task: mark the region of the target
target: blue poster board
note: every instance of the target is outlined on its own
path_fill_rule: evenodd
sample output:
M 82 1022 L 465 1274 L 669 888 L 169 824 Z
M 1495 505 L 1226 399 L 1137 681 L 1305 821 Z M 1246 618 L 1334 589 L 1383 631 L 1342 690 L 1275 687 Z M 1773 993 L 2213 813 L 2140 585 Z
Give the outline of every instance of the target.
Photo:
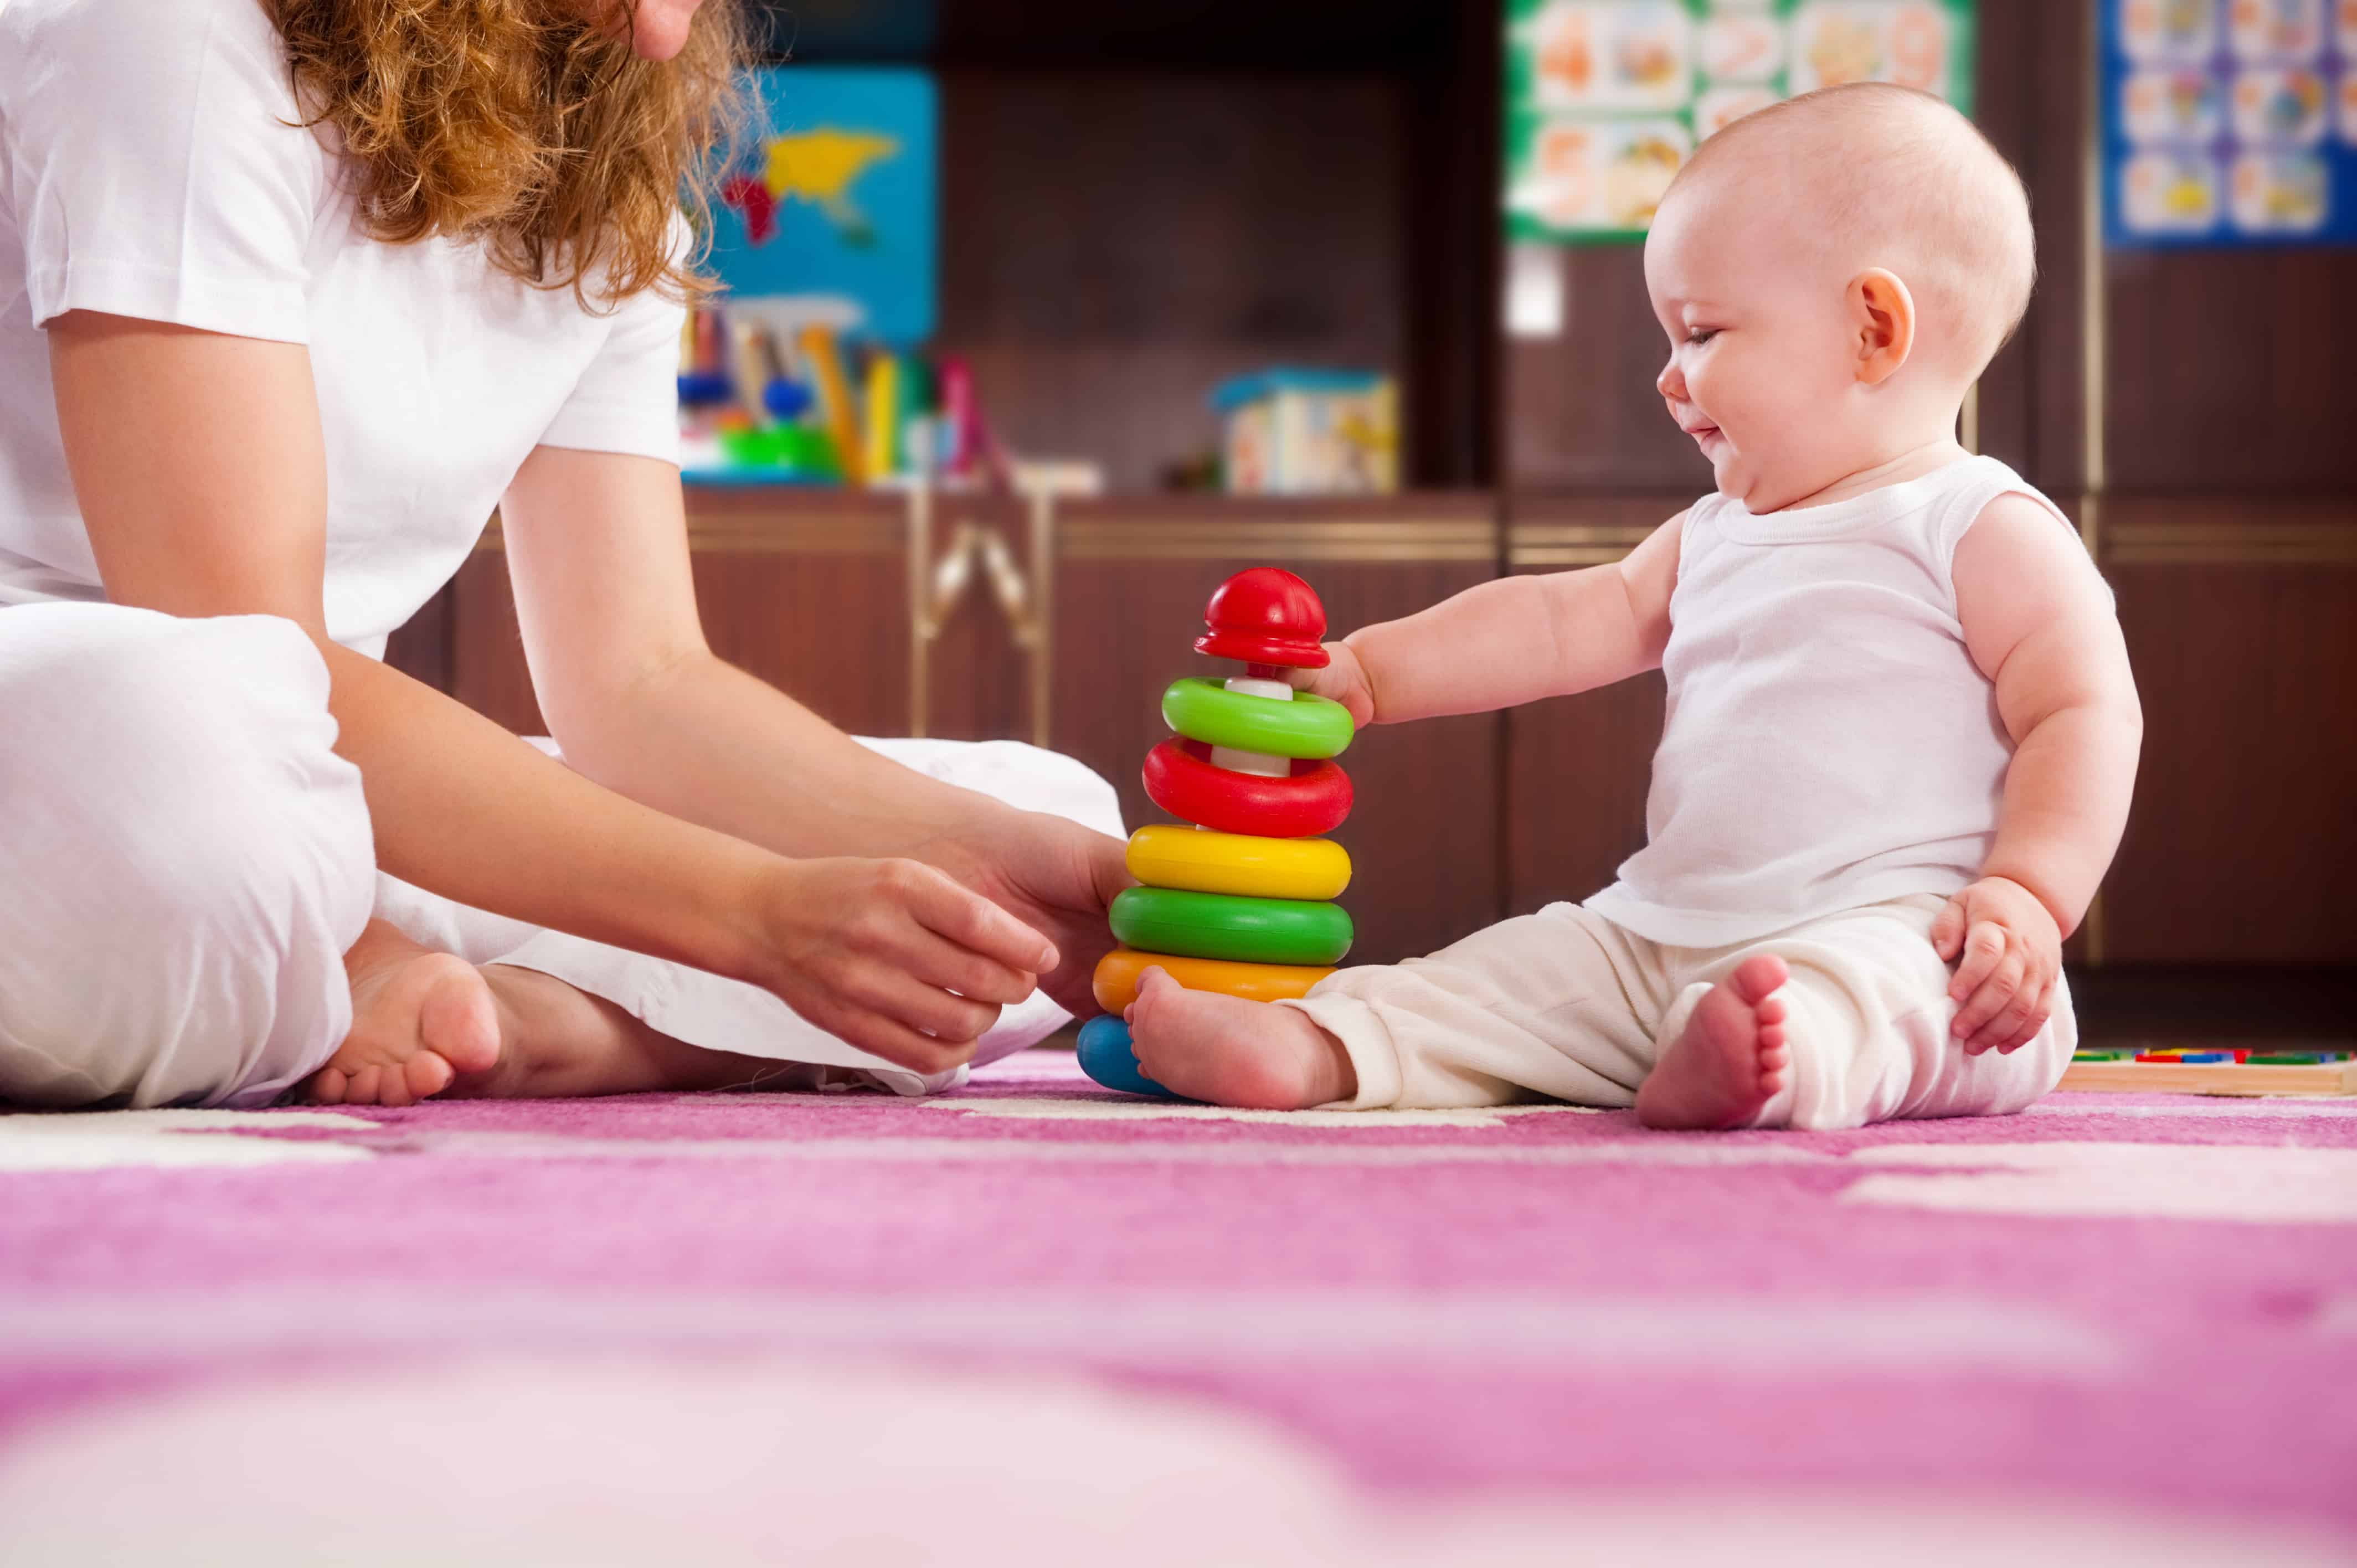
M 828 296 L 847 302 L 853 333 L 907 349 L 921 343 L 934 329 L 937 295 L 937 105 L 933 81 L 921 70 L 790 66 L 758 70 L 760 128 L 725 175 L 714 216 L 713 267 L 733 296 Z
M 2235 247 L 2357 242 L 2357 0 L 2100 0 L 2105 240 L 2119 248 Z

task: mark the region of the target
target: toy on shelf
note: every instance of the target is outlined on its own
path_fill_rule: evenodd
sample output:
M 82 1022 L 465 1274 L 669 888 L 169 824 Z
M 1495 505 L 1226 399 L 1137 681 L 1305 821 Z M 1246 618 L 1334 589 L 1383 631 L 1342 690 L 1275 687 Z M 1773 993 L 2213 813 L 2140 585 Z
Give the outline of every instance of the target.
M 1150 751 L 1143 769 L 1146 789 L 1156 805 L 1190 824 L 1141 827 L 1130 839 L 1126 865 L 1142 885 L 1115 897 L 1109 917 L 1120 946 L 1101 961 L 1094 973 L 1094 998 L 1107 1011 L 1080 1031 L 1080 1064 L 1100 1084 L 1134 1093 L 1173 1097 L 1139 1069 L 1122 1013 L 1135 999 L 1139 977 L 1147 967 L 1161 967 L 1181 986 L 1265 1002 L 1302 996 L 1347 954 L 1354 936 L 1350 916 L 1334 902 L 1351 880 L 1350 858 L 1340 845 L 1317 836 L 1340 824 L 1352 805 L 1350 780 L 1332 758 L 1350 745 L 1353 723 L 1340 704 L 1290 687 L 1286 671 L 1326 666 L 1324 610 L 1310 586 L 1288 572 L 1263 566 L 1232 575 L 1211 595 L 1197 651 L 1245 663 L 1245 673 L 1221 681 L 1189 677 L 1174 682 L 1164 695 L 1161 714 L 1176 736 Z
M 2273 1049 L 2196 1047 L 2089 1047 L 2079 1049 L 2058 1087 L 2072 1090 L 2192 1093 L 2244 1097 L 2281 1095 L 2357 1096 L 2357 1050 L 2331 1047 L 2287 1047 Z

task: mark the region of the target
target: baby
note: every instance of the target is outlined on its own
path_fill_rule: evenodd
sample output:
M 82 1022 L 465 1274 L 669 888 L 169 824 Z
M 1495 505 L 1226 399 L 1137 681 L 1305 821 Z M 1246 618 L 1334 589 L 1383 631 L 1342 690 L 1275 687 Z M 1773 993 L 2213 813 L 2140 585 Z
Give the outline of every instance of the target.
M 1426 959 L 1338 972 L 1300 1000 L 1273 1006 L 1185 989 L 1150 969 L 1128 1015 L 1141 1068 L 1179 1095 L 1251 1107 L 1467 1107 L 1537 1096 L 1635 1112 L 1659 1128 L 1846 1127 L 1889 1118 L 2011 1112 L 2053 1088 L 2076 1045 L 2059 948 L 2086 910 L 2123 831 L 2141 740 L 2141 713 L 2109 592 L 2063 515 L 2004 464 L 1965 453 L 1954 439 L 1963 397 L 2022 316 L 2034 281 L 2033 230 L 2019 178 L 1965 118 L 1929 95 L 1862 84 L 1818 91 L 1750 115 L 1705 143 L 1662 202 L 1643 257 L 1652 302 L 1671 349 L 1656 388 L 1713 467 L 1717 488 L 1612 566 L 1490 582 L 1412 618 L 1355 631 L 1305 683 L 1371 724 L 1495 709 L 1663 669 L 1669 705 L 1648 800 L 1648 842 L 1599 895 L 1486 929 Z

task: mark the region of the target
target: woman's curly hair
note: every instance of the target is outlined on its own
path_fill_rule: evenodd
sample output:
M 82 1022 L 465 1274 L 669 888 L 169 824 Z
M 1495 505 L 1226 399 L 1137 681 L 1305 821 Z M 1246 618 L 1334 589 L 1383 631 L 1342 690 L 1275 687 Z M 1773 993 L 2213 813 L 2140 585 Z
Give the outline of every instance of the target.
M 495 266 L 540 288 L 571 287 L 585 304 L 606 305 L 651 286 L 687 298 L 707 291 L 698 255 L 673 255 L 670 227 L 683 200 L 697 220 L 707 216 L 713 180 L 742 125 L 743 16 L 737 0 L 706 0 L 678 58 L 653 63 L 633 54 L 624 27 L 593 27 L 580 0 L 266 0 L 285 42 L 304 113 L 336 129 L 353 166 L 358 219 L 371 238 L 400 244 L 442 235 L 480 242 Z M 602 0 L 620 12 L 636 0 Z

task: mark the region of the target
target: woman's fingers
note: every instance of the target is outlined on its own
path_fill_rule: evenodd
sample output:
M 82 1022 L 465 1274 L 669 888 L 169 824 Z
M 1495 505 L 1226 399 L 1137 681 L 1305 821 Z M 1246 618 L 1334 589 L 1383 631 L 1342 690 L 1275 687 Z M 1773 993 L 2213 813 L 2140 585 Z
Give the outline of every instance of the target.
M 965 950 L 922 929 L 911 932 L 906 967 L 911 975 L 928 984 L 978 1002 L 1010 1006 L 1025 1000 L 1037 989 L 1037 975 L 1011 968 Z
M 1039 973 L 1052 970 L 1059 961 L 1055 948 L 1045 937 L 987 899 L 957 883 L 945 874 L 917 862 L 887 862 L 884 874 L 888 886 L 905 897 L 908 908 L 923 926 L 949 941 L 1012 970 Z

